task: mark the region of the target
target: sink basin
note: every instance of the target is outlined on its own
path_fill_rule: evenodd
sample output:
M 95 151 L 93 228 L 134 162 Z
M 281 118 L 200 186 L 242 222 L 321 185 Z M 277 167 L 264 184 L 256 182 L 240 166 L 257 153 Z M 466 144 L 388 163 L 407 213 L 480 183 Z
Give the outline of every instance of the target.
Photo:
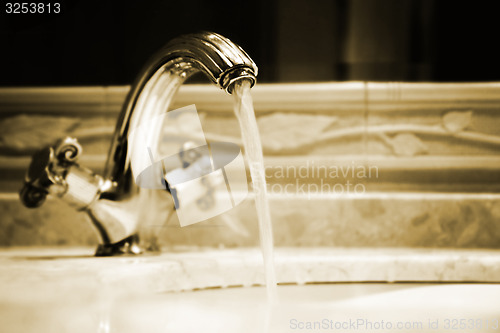
M 163 294 L 145 297 L 136 297 L 118 302 L 111 308 L 109 324 L 121 332 L 282 332 L 305 331 L 309 332 L 332 331 L 388 331 L 403 332 L 413 330 L 419 332 L 442 332 L 451 331 L 484 332 L 499 329 L 500 309 L 499 305 L 500 293 L 500 284 L 431 284 L 409 283 L 343 283 L 337 284 L 287 285 L 278 287 L 279 301 L 274 307 L 265 303 L 265 288 L 236 288 L 203 290 L 191 292 Z
M 406 332 L 410 331 L 421 332 L 489 332 L 499 330 L 500 308 L 500 284 L 442 284 L 400 283 L 337 283 L 331 284 L 290 285 L 278 286 L 279 302 L 271 306 L 266 301 L 265 287 L 218 288 L 186 292 L 145 294 L 126 296 L 97 301 L 70 298 L 56 304 L 38 303 L 0 308 L 0 317 L 6 331 L 27 332 L 39 332 L 41 327 L 50 332 L 152 332 L 292 332 L 296 331 L 313 332 L 331 331 L 352 332 Z

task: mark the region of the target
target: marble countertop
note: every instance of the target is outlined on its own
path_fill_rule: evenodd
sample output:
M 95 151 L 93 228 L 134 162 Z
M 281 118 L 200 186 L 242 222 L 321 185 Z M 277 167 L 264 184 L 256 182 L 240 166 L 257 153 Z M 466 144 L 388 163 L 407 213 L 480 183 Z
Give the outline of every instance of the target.
M 207 314 L 214 314 L 213 301 L 219 300 L 221 295 L 214 289 L 223 288 L 227 291 L 236 291 L 236 295 L 262 295 L 263 289 L 230 288 L 260 285 L 264 280 L 262 257 L 258 248 L 218 249 L 199 249 L 185 248 L 159 254 L 150 254 L 134 257 L 93 257 L 93 248 L 30 248 L 9 248 L 0 251 L 0 321 L 7 331 L 26 332 L 39 332 L 42 326 L 44 331 L 71 332 L 110 332 L 110 327 L 118 325 L 122 332 L 144 331 L 145 322 L 157 328 L 159 333 L 165 331 L 164 321 L 168 319 L 186 326 L 193 311 L 210 321 L 214 319 Z M 500 282 L 500 251 L 488 250 L 465 250 L 382 248 L 277 248 L 275 252 L 275 262 L 278 281 L 282 284 L 301 284 L 325 282 L 487 282 L 492 283 Z M 221 307 L 216 317 L 228 320 L 225 313 L 239 304 L 243 314 L 253 320 L 248 314 L 248 304 L 240 304 L 228 294 L 223 303 L 230 307 Z M 183 295 L 177 292 L 210 288 L 203 304 L 199 304 L 200 298 L 193 293 Z M 159 296 L 169 292 L 168 302 L 158 302 L 155 295 Z M 412 284 L 383 284 L 389 287 L 402 288 Z M 332 284 L 337 292 L 346 292 L 341 284 Z M 347 283 L 345 287 L 367 286 L 372 284 Z M 454 284 L 457 290 L 462 290 L 464 284 Z M 488 287 L 487 284 L 466 286 Z M 197 296 L 182 303 L 190 295 Z M 487 296 L 490 289 L 481 289 Z M 386 289 L 374 285 L 371 289 Z M 420 300 L 419 293 L 413 297 Z
M 147 254 L 135 257 L 93 257 L 93 248 L 11 248 L 0 251 L 0 293 L 2 301 L 45 300 L 52 295 L 64 293 L 84 293 L 88 295 L 97 293 L 164 292 L 220 287 L 261 285 L 264 280 L 261 252 L 256 248 L 232 249 L 186 249 L 158 254 Z M 278 282 L 285 284 L 323 282 L 346 282 L 369 281 L 394 282 L 400 281 L 491 282 L 500 282 L 500 251 L 496 250 L 368 248 L 277 248 L 275 252 L 275 262 Z

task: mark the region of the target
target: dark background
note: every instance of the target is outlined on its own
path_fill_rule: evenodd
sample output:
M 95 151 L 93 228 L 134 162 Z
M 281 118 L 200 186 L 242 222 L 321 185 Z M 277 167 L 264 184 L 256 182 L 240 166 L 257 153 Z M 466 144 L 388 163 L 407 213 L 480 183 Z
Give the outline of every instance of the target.
M 5 1 L 1 1 L 0 24 L 0 86 L 96 85 L 113 85 L 130 84 L 150 55 L 168 41 L 180 34 L 205 30 L 217 32 L 235 41 L 249 53 L 258 65 L 260 82 L 284 82 L 350 80 L 461 81 L 500 81 L 500 50 L 499 43 L 500 21 L 495 1 L 397 0 L 294 0 L 214 1 L 192 0 L 186 2 L 156 0 L 127 2 L 62 0 L 62 14 L 5 14 Z

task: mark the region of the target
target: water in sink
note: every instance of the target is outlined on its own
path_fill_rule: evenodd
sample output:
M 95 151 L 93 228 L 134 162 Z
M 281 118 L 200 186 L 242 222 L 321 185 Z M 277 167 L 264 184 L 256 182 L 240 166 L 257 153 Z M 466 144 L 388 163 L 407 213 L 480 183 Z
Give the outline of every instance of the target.
M 243 145 L 250 169 L 257 211 L 259 227 L 260 242 L 263 255 L 267 293 L 268 299 L 271 303 L 277 301 L 276 284 L 276 280 L 273 256 L 273 239 L 272 224 L 270 215 L 263 157 L 262 146 L 254 111 L 252 99 L 250 93 L 251 83 L 246 80 L 240 80 L 234 84 L 233 92 L 235 97 L 234 110 L 240 126 Z

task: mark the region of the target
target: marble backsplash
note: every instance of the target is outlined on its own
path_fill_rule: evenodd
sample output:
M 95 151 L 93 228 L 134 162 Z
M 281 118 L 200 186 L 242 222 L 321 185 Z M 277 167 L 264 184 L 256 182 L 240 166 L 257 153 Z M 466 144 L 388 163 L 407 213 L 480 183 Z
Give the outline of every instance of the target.
M 271 205 L 276 246 L 400 247 L 499 248 L 500 242 L 500 103 L 493 93 L 500 89 L 495 85 L 484 87 L 436 89 L 444 96 L 432 95 L 432 87 L 427 88 L 431 101 L 419 100 L 409 93 L 407 99 L 375 84 L 369 94 L 363 94 L 363 83 L 308 86 L 295 90 L 295 96 L 283 94 L 282 88 L 266 87 L 254 93 L 257 116 L 265 154 L 266 172 L 272 197 Z M 48 200 L 40 209 L 32 210 L 22 207 L 16 195 L 33 152 L 66 135 L 77 137 L 84 148 L 81 164 L 101 174 L 120 107 L 127 90 L 124 86 L 114 96 L 98 99 L 93 94 L 76 102 L 69 98 L 59 98 L 60 91 L 51 97 L 55 104 L 43 104 L 45 94 L 38 94 L 39 105 L 10 100 L 11 92 L 0 93 L 0 246 L 35 245 L 95 245 L 98 241 L 97 235 L 84 213 L 74 211 L 63 202 Z M 145 231 L 147 241 L 164 246 L 198 246 L 223 247 L 256 246 L 258 241 L 256 217 L 253 202 L 250 197 L 237 208 L 223 215 L 190 227 L 180 228 L 175 215 L 168 221 L 162 221 Z M 207 140 L 240 142 L 238 127 L 225 95 L 211 96 L 213 90 L 202 87 L 181 95 L 175 106 L 196 103 Z M 373 174 L 361 176 L 358 170 L 372 170 Z M 168 202 L 156 209 L 167 209 L 172 203 Z M 351 193 L 357 184 L 362 193 Z

